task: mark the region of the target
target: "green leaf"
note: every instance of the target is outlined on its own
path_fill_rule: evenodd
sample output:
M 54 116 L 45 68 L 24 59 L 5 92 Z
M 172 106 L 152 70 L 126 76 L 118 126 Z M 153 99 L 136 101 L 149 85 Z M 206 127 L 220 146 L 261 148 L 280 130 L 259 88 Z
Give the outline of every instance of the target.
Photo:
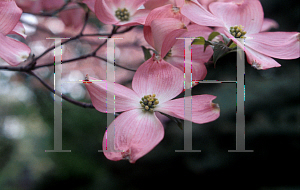
M 204 37 L 199 37 L 195 39 L 192 43 L 192 45 L 204 45 L 204 53 L 208 45 L 212 45 L 212 43 L 208 41 L 206 41 Z
M 217 36 L 221 34 L 218 32 L 213 32 L 209 35 L 208 40 L 209 41 L 211 41 Z
M 216 64 L 217 60 L 227 54 L 231 49 L 228 47 L 223 42 L 219 41 L 218 43 L 214 43 L 213 51 L 214 50 L 213 57 L 214 67 Z
M 225 35 L 221 33 L 220 35 L 221 35 L 225 44 L 228 44 L 229 43 L 231 39 L 230 39 Z
M 152 57 L 150 51 L 150 49 L 146 48 L 143 46 L 141 46 L 143 50 L 145 61 L 151 58 Z
M 234 42 L 228 47 L 232 49 L 233 49 L 237 47 L 237 46 Z
M 202 52 L 205 52 L 208 45 L 212 45 L 212 43 L 208 41 L 205 41 L 204 47 L 204 51 Z
M 205 39 L 204 37 L 199 37 L 195 39 L 192 43 L 192 45 L 204 45 L 206 40 Z

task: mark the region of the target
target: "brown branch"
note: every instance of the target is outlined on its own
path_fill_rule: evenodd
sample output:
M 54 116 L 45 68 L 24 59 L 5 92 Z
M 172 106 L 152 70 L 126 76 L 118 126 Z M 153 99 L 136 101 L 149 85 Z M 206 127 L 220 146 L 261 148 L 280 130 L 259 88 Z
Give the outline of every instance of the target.
M 83 102 L 80 102 L 70 98 L 67 95 L 66 97 L 63 93 L 62 95 L 58 94 L 58 96 L 59 96 L 65 100 L 71 103 L 84 108 L 94 108 L 94 106 L 92 104 Z M 33 72 L 31 71 L 26 71 L 26 73 L 34 77 L 40 81 L 47 89 L 53 93 L 55 93 L 55 90 L 39 77 Z
M 17 67 L 9 66 L 0 66 L 0 70 L 2 70 L 24 72 L 34 77 L 40 81 L 47 89 L 53 93 L 55 93 L 55 90 L 49 85 L 34 73 L 33 70 L 44 67 L 52 66 L 55 64 L 51 63 L 37 66 L 36 64 L 38 59 L 39 59 L 55 48 L 55 46 L 52 46 L 46 50 L 40 55 L 36 57 L 33 54 L 32 59 L 26 66 Z M 85 21 L 83 26 L 79 34 L 69 39 L 62 42 L 61 45 L 65 44 L 69 42 L 80 38 L 86 36 L 107 36 L 107 38 L 111 38 L 113 35 L 118 34 L 126 33 L 134 28 L 134 26 L 129 27 L 119 32 L 118 33 L 119 26 L 113 26 L 111 33 L 107 34 L 83 34 L 83 32 L 87 24 L 89 16 L 89 11 L 87 11 L 85 17 Z M 107 61 L 107 59 L 100 57 L 96 55 L 97 51 L 103 47 L 107 42 L 107 39 L 106 41 L 102 43 L 92 52 L 88 54 L 80 56 L 81 57 L 74 58 L 67 60 L 62 61 L 62 64 L 72 62 L 90 57 L 94 57 L 98 59 L 100 59 L 104 61 Z M 93 104 L 82 102 L 77 101 L 69 97 L 62 94 L 58 96 L 60 96 L 65 100 L 78 106 L 85 108 L 94 108 Z M 67 5 L 70 1 L 70 0 L 64 5 L 64 6 L 57 10 L 52 13 L 44 13 L 39 16 L 52 16 L 63 10 Z M 135 70 L 129 69 L 119 65 L 115 64 L 117 66 L 124 69 L 132 71 L 136 71 Z

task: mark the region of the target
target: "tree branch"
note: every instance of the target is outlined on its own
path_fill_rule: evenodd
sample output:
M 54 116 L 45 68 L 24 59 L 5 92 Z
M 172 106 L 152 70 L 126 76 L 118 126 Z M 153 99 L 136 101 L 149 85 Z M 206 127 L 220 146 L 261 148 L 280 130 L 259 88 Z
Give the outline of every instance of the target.
M 61 97 L 65 100 L 71 103 L 84 108 L 93 108 L 95 107 L 91 104 L 90 103 L 80 102 L 70 98 L 67 95 L 66 97 L 63 93 L 62 95 L 58 94 Z M 27 71 L 26 73 L 34 77 L 40 81 L 47 89 L 53 93 L 55 93 L 55 90 L 39 77 L 33 72 L 31 71 Z

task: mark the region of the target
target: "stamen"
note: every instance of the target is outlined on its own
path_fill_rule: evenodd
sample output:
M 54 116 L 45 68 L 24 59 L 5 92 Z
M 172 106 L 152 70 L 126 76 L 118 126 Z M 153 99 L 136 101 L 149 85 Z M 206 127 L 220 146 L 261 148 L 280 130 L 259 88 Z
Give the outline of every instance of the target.
M 154 108 L 155 108 L 158 103 L 159 105 L 159 103 L 158 99 L 157 99 L 155 94 L 151 94 L 153 95 L 146 95 L 143 97 L 142 97 L 140 102 L 141 106 L 143 109 L 143 111 L 150 111 L 148 112 L 152 113 L 154 112 Z
M 115 12 L 115 16 L 121 21 L 128 21 L 130 17 L 130 14 L 126 8 L 120 9 L 119 7 Z
M 231 29 L 229 30 L 231 34 L 232 35 L 236 38 L 244 38 L 244 37 L 247 32 L 242 29 L 245 28 L 241 25 L 237 26 L 237 25 L 234 26 L 229 28 Z

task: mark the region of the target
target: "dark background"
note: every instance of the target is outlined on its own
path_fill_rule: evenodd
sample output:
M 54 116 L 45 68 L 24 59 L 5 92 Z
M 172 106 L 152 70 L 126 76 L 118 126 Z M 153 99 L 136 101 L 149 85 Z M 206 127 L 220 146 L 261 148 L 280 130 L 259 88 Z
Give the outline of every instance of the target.
M 193 150 L 202 150 L 202 153 L 175 153 L 175 150 L 183 149 L 183 132 L 172 121 L 165 125 L 165 136 L 160 144 L 134 164 L 124 161 L 114 162 L 106 159 L 103 154 L 96 151 L 102 148 L 102 140 L 106 125 L 106 115 L 95 110 L 82 108 L 63 101 L 63 149 L 72 150 L 72 153 L 45 153 L 44 150 L 53 149 L 53 101 L 51 93 L 43 88 L 34 89 L 34 101 L 30 104 L 21 103 L 10 105 L 4 103 L 6 97 L 1 97 L 0 124 L 3 123 L 5 116 L 16 115 L 22 118 L 32 117 L 32 113 L 38 112 L 43 122 L 43 130 L 36 128 L 29 129 L 24 137 L 18 139 L 8 138 L 1 134 L 0 143 L 0 189 L 55 189 L 59 187 L 69 189 L 155 189 L 165 188 L 172 189 L 208 188 L 257 189 L 300 189 L 299 172 L 300 135 L 299 84 L 300 80 L 299 59 L 295 60 L 276 60 L 283 66 L 263 71 L 258 71 L 246 63 L 245 83 L 246 87 L 245 104 L 246 130 L 246 149 L 255 151 L 251 153 L 228 153 L 228 150 L 235 149 L 235 103 L 236 93 L 235 84 L 200 84 L 193 89 L 193 94 L 209 94 L 216 95 L 215 103 L 219 103 L 221 110 L 220 118 L 213 122 L 201 125 L 193 124 Z M 279 22 L 279 29 L 271 31 L 300 31 L 300 7 L 298 1 L 266 0 L 261 0 L 266 18 L 271 18 Z M 232 53 L 218 61 L 216 69 L 209 67 L 207 79 L 216 80 L 236 80 L 236 54 Z M 26 87 L 30 88 L 34 79 L 23 74 L 17 75 L 25 80 Z

